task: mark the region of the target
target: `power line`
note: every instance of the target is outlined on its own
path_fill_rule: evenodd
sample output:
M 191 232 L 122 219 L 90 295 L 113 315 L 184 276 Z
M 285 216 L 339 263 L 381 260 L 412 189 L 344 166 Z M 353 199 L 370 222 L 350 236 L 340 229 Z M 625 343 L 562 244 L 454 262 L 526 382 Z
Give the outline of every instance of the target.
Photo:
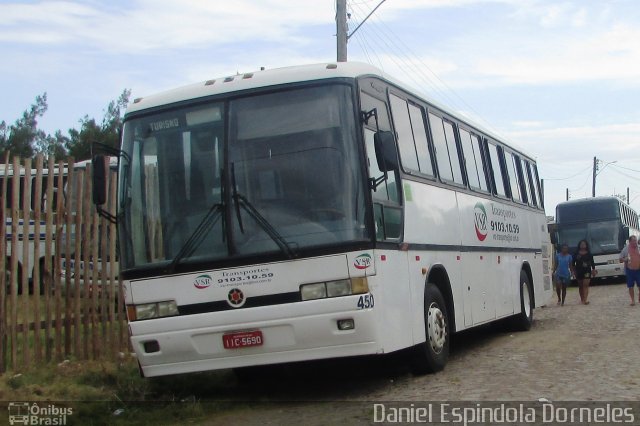
M 417 87 L 421 87 L 425 83 L 431 87 L 450 103 L 456 103 L 427 76 L 423 73 L 407 55 L 403 53 L 401 49 L 382 31 L 378 31 L 373 33 L 378 42 L 385 45 L 389 51 L 394 52 L 401 51 L 409 60 L 402 56 L 389 53 L 388 57 L 400 70 L 407 68 L 416 70 L 416 74 L 410 73 L 405 73 L 406 77 L 410 79 Z M 374 27 L 377 28 L 377 25 L 372 21 L 370 27 Z M 419 76 L 422 80 L 422 81 L 415 79 Z
M 636 181 L 640 181 L 640 177 L 634 176 L 631 175 L 618 169 L 619 168 L 612 168 L 612 170 L 621 175 L 629 179 L 635 180 Z
M 382 62 L 378 56 L 376 51 L 370 46 L 366 38 L 367 37 L 362 36 L 362 33 L 355 34 L 355 38 L 363 51 L 367 60 L 369 64 L 374 65 L 371 56 L 372 55 L 374 56 L 377 62 L 377 66 L 384 71 L 384 66 Z M 353 22 L 362 22 L 358 16 L 352 8 L 351 11 L 351 15 L 355 18 Z M 371 52 L 371 55 L 368 53 Z M 374 1 L 370 0 L 368 1 Z
M 413 69 L 422 80 L 443 98 L 446 102 L 472 111 L 477 119 L 483 123 L 488 129 L 503 139 L 508 139 L 503 135 L 490 123 L 485 119 L 481 115 L 476 109 L 467 102 L 454 90 L 449 86 L 412 50 L 406 44 L 399 36 L 382 21 L 373 15 L 371 22 L 371 26 L 378 30 L 374 33 L 377 39 L 381 41 L 390 51 L 389 57 L 400 69 L 404 69 L 398 62 L 402 62 L 406 68 Z M 413 77 L 413 73 L 405 72 L 405 75 L 420 87 L 420 82 Z M 416 64 L 417 62 L 426 69 L 436 78 L 437 82 L 427 75 L 421 67 Z M 454 95 L 461 103 L 449 96 L 447 91 Z M 362 12 L 362 10 L 358 4 L 353 5 Z M 443 86 L 446 90 L 442 90 L 439 86 Z M 394 39 L 398 41 L 401 45 L 395 42 Z
M 573 175 L 567 177 L 561 178 L 550 178 L 544 177 L 545 181 L 558 181 L 567 180 L 576 177 L 580 175 L 586 171 L 591 170 L 591 168 L 593 167 L 589 166 L 588 167 L 577 173 Z
M 588 183 L 591 176 L 587 176 L 587 178 L 581 186 L 577 188 L 573 189 L 569 188 L 569 191 L 572 192 L 576 192 L 580 190 L 585 187 L 587 183 Z
M 615 164 L 617 165 L 613 165 L 614 167 L 618 167 L 626 170 L 640 173 L 640 170 L 630 168 L 622 166 Z

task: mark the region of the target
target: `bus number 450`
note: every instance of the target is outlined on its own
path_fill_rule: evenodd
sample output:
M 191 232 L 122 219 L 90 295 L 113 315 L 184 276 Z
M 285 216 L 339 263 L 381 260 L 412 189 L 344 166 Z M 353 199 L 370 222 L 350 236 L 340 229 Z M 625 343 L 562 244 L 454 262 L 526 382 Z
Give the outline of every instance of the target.
M 360 309 L 364 309 L 373 308 L 374 306 L 374 297 L 371 293 L 366 295 L 360 296 L 357 303 L 357 307 Z

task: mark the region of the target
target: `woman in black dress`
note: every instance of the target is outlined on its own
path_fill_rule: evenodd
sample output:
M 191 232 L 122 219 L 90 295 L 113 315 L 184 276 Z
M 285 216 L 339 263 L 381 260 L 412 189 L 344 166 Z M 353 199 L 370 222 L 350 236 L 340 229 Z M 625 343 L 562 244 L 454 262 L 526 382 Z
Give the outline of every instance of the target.
M 581 303 L 585 305 L 589 304 L 588 297 L 590 280 L 597 275 L 597 270 L 596 272 L 593 256 L 590 251 L 589 245 L 586 240 L 581 240 L 578 244 L 578 248 L 573 257 L 573 268 L 575 272 L 575 277 L 578 283 Z

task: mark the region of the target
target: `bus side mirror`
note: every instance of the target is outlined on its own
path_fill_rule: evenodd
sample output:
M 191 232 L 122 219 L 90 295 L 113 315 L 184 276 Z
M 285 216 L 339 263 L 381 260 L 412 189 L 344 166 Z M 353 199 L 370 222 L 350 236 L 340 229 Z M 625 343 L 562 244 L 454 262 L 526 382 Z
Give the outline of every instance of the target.
M 394 134 L 389 131 L 377 131 L 374 136 L 374 145 L 378 167 L 382 172 L 398 170 L 399 166 Z
M 93 203 L 98 206 L 104 205 L 106 201 L 106 177 L 107 171 L 105 165 L 105 159 L 104 155 L 95 155 L 92 160 L 92 195 Z

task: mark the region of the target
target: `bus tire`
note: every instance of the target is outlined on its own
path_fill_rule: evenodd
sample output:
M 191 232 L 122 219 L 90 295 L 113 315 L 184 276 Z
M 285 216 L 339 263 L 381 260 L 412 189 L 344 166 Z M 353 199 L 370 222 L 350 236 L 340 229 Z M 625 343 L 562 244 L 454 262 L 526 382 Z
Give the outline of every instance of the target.
M 411 364 L 413 373 L 419 375 L 441 371 L 445 366 L 448 360 L 450 343 L 449 320 L 449 316 L 444 298 L 436 285 L 429 282 L 425 288 L 424 309 L 425 331 L 426 341 L 413 348 Z
M 527 331 L 531 328 L 533 321 L 533 297 L 530 280 L 527 273 L 523 270 L 521 270 L 519 283 L 520 295 L 520 304 L 521 310 L 513 319 L 513 327 L 519 331 Z
M 39 289 L 40 295 L 44 295 L 46 286 L 45 281 L 46 279 L 50 280 L 49 286 L 50 288 L 50 294 L 54 295 L 54 285 L 55 263 L 55 256 L 52 256 L 51 261 L 51 271 L 45 272 L 45 257 L 40 258 L 39 263 L 39 272 L 40 276 L 39 279 Z
M 5 272 L 6 294 L 10 296 L 12 288 L 10 268 L 11 268 L 11 262 L 10 257 L 7 257 L 5 263 Z M 18 261 L 17 268 L 17 294 L 20 295 L 22 294 L 22 264 Z

